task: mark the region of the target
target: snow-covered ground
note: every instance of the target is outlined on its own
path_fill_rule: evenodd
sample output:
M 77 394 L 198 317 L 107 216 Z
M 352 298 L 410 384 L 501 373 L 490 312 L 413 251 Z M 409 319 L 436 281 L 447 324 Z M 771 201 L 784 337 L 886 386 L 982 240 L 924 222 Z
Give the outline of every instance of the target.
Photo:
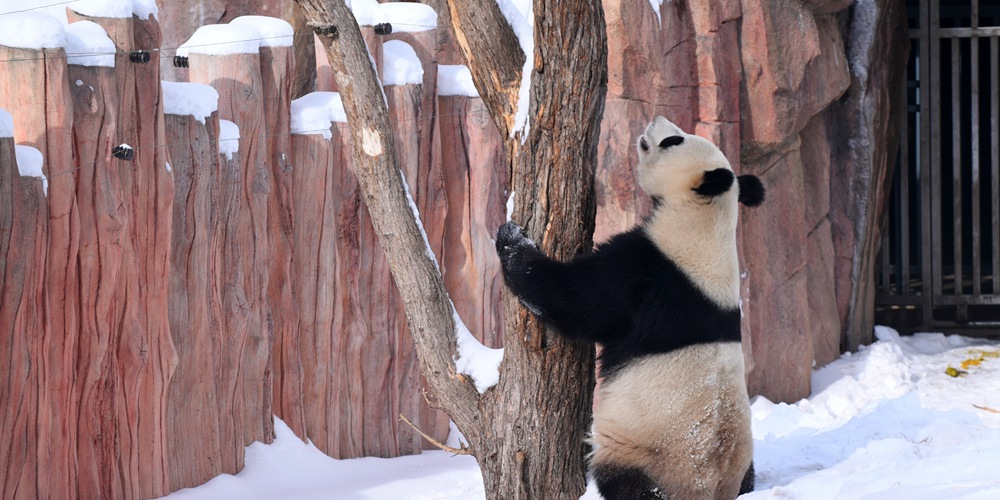
M 879 342 L 813 372 L 813 396 L 794 404 L 776 404 L 759 397 L 752 403 L 758 490 L 740 499 L 1000 499 L 1000 343 L 936 334 L 921 334 L 902 338 L 889 328 L 877 328 Z M 330 499 L 483 499 L 480 471 L 473 458 L 433 450 L 417 456 L 388 459 L 333 460 L 297 438 L 283 423 L 277 422 L 277 439 L 270 446 L 256 443 L 248 447 L 245 470 L 234 476 L 222 475 L 197 488 L 180 491 L 166 497 L 171 500 Z M 582 499 L 600 499 L 592 485 Z

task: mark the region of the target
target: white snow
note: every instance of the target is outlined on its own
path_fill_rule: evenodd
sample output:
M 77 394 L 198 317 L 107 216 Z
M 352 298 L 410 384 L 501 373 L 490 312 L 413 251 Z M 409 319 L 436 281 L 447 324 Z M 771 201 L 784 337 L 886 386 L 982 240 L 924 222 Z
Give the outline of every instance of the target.
M 49 15 L 36 12 L 30 11 L 0 15 L 0 45 L 11 47 L 36 50 L 46 48 L 61 48 L 66 46 L 66 35 L 64 24 L 56 18 Z
M 15 12 L 30 11 L 49 15 L 57 19 L 64 25 L 68 23 L 66 12 L 67 8 L 87 16 L 98 17 L 125 18 L 134 15 L 145 21 L 150 16 L 157 17 L 158 9 L 154 0 L 79 0 L 75 1 L 57 0 L 0 0 L 0 15 Z
M 15 145 L 15 156 L 20 176 L 27 177 L 41 178 L 43 182 L 43 192 L 47 195 L 47 179 L 43 172 L 44 156 L 38 149 L 25 145 Z
M 458 356 L 454 361 L 457 373 L 464 374 L 471 377 L 479 393 L 484 393 L 499 382 L 499 366 L 503 359 L 504 350 L 500 348 L 489 348 L 475 338 L 461 319 L 452 302 L 451 307 L 456 328 Z
M 892 329 L 878 328 L 879 341 L 857 353 L 848 355 L 813 373 L 813 396 L 793 404 L 775 404 L 757 397 L 752 404 L 757 489 L 740 500 L 779 499 L 890 499 L 925 500 L 938 499 L 981 500 L 1000 498 L 1000 415 L 1000 354 L 1000 343 L 936 334 L 899 337 Z M 472 456 L 452 456 L 442 451 L 426 451 L 422 455 L 389 459 L 333 460 L 294 436 L 282 422 L 276 421 L 277 440 L 271 445 L 255 443 L 247 448 L 246 468 L 235 476 L 222 475 L 199 487 L 181 491 L 167 497 L 172 500 L 264 499 L 413 500 L 438 499 L 463 500 L 484 498 L 481 474 Z M 983 360 L 966 366 L 964 375 L 953 378 L 944 372 L 949 366 L 961 369 L 963 360 Z M 600 500 L 592 483 L 582 499 Z
M 146 20 L 151 16 L 154 18 L 158 18 L 158 9 L 155 0 L 132 0 L 132 13 L 140 19 L 142 20 Z
M 813 396 L 794 405 L 774 404 L 760 397 L 752 404 L 758 491 L 743 497 L 749 499 L 778 498 L 951 498 L 1000 498 L 1000 413 L 1000 372 L 1000 343 L 977 341 L 962 337 L 931 334 L 901 337 L 889 328 L 877 328 L 878 342 L 856 354 L 845 354 L 841 359 L 813 373 Z M 961 369 L 966 360 L 973 360 L 958 378 L 946 374 L 948 366 Z
M 115 67 L 115 54 L 117 50 L 114 44 L 103 27 L 93 21 L 83 20 L 68 25 L 65 29 L 67 64 L 73 65 Z
M 423 67 L 415 51 L 411 45 L 401 40 L 388 40 L 383 45 L 383 85 L 392 85 L 421 84 L 423 80 Z
M 92 17 L 121 18 L 129 18 L 134 15 L 144 21 L 150 16 L 157 17 L 158 9 L 154 0 L 79 0 L 68 4 L 68 8 L 78 13 Z
M 56 18 L 63 24 L 67 24 L 66 13 L 66 4 L 61 0 L 0 0 L 0 17 L 7 17 L 7 14 L 23 12 L 33 12 L 41 14 L 46 14 Z
M 238 475 L 220 475 L 199 488 L 182 490 L 164 498 L 172 500 L 327 500 L 384 499 L 388 500 L 447 499 L 482 498 L 482 481 L 478 466 L 471 456 L 454 457 L 443 451 L 429 451 L 418 455 L 391 459 L 367 458 L 348 460 L 336 460 L 325 455 L 310 443 L 302 442 L 281 420 L 275 419 L 275 441 L 269 445 L 254 443 L 247 447 L 246 466 Z
M 515 208 L 515 192 L 511 190 L 511 192 L 506 203 L 506 221 L 509 222 L 511 221 Z
M 234 153 L 238 152 L 239 148 L 239 144 L 240 134 L 238 126 L 233 122 L 225 119 L 219 119 L 220 127 L 218 143 L 219 147 L 219 152 L 225 156 L 227 160 L 231 160 Z
M 218 109 L 219 93 L 208 84 L 162 81 L 164 113 L 170 115 L 191 115 L 204 124 L 206 118 Z
M 289 23 L 281 19 L 267 16 L 248 15 L 238 17 L 232 20 L 229 24 L 243 26 L 253 29 L 257 32 L 256 38 L 259 38 L 259 45 L 265 47 L 269 47 L 292 46 L 294 39 L 294 29 Z
M 517 37 L 525 58 L 522 72 L 517 109 L 514 119 L 514 125 L 509 133 L 512 138 L 520 131 L 522 144 L 526 139 L 530 130 L 529 114 L 529 98 L 534 59 L 534 48 L 533 31 L 534 27 L 533 4 L 530 0 L 496 0 L 501 11 Z
M 459 96 L 478 97 L 479 93 L 475 87 L 472 79 L 471 72 L 467 66 L 463 65 L 438 65 L 438 77 L 437 94 L 440 96 Z
M 433 7 L 420 3 L 392 2 L 380 4 L 380 7 L 386 17 L 386 22 L 391 23 L 394 32 L 418 32 L 425 31 L 436 28 L 438 23 L 437 14 Z
M 322 134 L 327 140 L 332 138 L 331 126 L 335 123 L 346 123 L 347 119 L 340 94 L 336 92 L 317 91 L 307 94 L 291 102 L 291 133 L 304 135 L 315 134 Z
M 661 13 L 661 7 L 665 0 L 649 0 L 650 6 L 651 4 L 652 9 L 656 16 L 658 22 L 658 26 L 662 26 Z
M 348 7 L 351 8 L 353 14 L 359 26 L 373 26 L 377 24 L 388 22 L 389 18 L 377 0 L 352 0 L 347 2 Z
M 12 115 L 4 109 L 0 108 L 0 138 L 14 138 L 14 123 Z
M 246 24 L 216 24 L 203 26 L 197 29 L 193 35 L 177 49 L 176 55 L 187 57 L 191 54 L 222 55 L 249 53 L 255 54 L 259 52 L 261 41 L 256 27 Z

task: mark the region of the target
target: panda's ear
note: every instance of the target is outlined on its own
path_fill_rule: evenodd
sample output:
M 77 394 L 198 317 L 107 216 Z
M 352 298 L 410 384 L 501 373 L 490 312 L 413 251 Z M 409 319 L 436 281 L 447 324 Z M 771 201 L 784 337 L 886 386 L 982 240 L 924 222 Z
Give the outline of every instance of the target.
M 703 176 L 702 183 L 693 190 L 700 195 L 710 197 L 718 196 L 728 191 L 734 183 L 735 177 L 731 170 L 724 168 L 720 168 L 713 170 L 704 172 Z
M 765 199 L 766 190 L 759 178 L 753 175 L 747 174 L 738 176 L 739 190 L 739 202 L 749 207 L 755 207 L 760 205 Z

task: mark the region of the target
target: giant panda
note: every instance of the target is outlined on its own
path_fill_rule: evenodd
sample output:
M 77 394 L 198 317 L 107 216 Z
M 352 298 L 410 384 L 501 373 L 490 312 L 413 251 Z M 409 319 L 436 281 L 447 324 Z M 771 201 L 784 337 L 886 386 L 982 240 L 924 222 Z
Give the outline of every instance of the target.
M 687 134 L 664 117 L 656 117 L 637 140 L 639 185 L 652 199 L 653 210 L 643 223 L 567 263 L 545 257 L 517 225 L 509 221 L 498 230 L 496 244 L 506 284 L 525 306 L 569 338 L 601 344 L 601 383 L 597 390 L 591 437 L 590 469 L 605 500 L 731 498 L 753 489 L 751 419 L 741 346 L 739 275 L 736 242 L 738 202 L 754 207 L 764 200 L 764 187 L 758 178 L 750 175 L 735 176 L 727 159 L 713 143 L 699 136 Z

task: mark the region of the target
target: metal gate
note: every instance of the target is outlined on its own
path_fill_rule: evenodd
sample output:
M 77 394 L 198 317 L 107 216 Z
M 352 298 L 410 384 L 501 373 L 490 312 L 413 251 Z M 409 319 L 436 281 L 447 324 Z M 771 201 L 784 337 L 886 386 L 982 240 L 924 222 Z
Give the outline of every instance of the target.
M 907 111 L 903 118 L 900 149 L 878 266 L 876 321 L 908 331 L 921 330 L 962 329 L 964 333 L 1000 334 L 1000 74 L 1000 0 L 907 0 L 911 45 L 906 89 Z

